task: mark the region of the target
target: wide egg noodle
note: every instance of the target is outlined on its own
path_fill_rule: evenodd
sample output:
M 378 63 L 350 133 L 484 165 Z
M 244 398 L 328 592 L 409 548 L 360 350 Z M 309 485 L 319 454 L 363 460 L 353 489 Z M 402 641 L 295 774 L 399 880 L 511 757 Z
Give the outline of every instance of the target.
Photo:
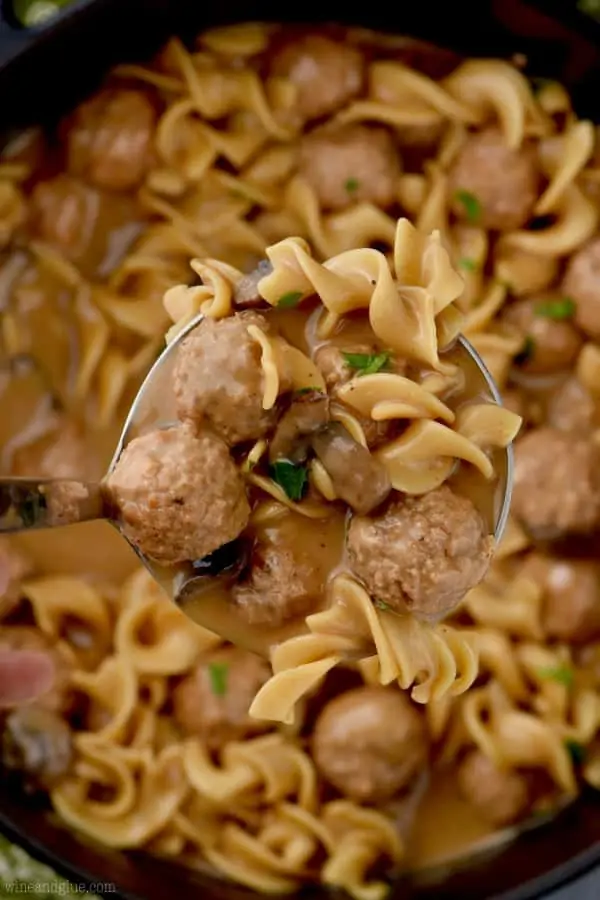
M 290 270 L 275 272 L 273 301 L 292 289 L 314 294 L 315 286 L 297 261 L 302 258 L 329 303 L 320 323 L 325 335 L 345 313 L 339 285 L 352 285 L 352 309 L 368 309 L 373 293 L 366 271 L 382 277 L 383 317 L 396 323 L 402 311 L 386 277 L 398 232 L 390 212 L 360 201 L 334 211 L 322 207 L 318 193 L 296 171 L 301 128 L 295 116 L 296 90 L 286 79 L 260 79 L 261 53 L 277 39 L 277 27 L 252 24 L 207 31 L 191 50 L 172 40 L 153 65 L 122 65 L 113 70 L 113 83 L 155 92 L 161 109 L 152 143 L 155 160 L 138 195 L 145 227 L 106 276 L 95 276 L 45 239 L 21 240 L 28 214 L 31 165 L 7 154 L 0 166 L 0 246 L 7 251 L 6 302 L 0 329 L 6 354 L 41 354 L 25 283 L 43 283 L 48 307 L 43 336 L 52 353 L 41 353 L 55 392 L 70 414 L 84 406 L 88 424 L 118 423 L 128 397 L 160 349 L 168 322 L 170 339 L 200 312 L 218 318 L 232 313 L 232 286 L 278 243 Z M 51 802 L 65 823 L 93 839 L 116 848 L 140 848 L 206 867 L 258 891 L 293 892 L 312 880 L 343 888 L 357 900 L 380 900 L 388 890 L 372 873 L 383 863 L 402 866 L 405 852 L 390 814 L 342 800 L 322 801 L 314 762 L 291 730 L 226 745 L 215 761 L 196 738 L 182 743 L 166 709 L 174 682 L 220 641 L 166 610 L 145 572 L 123 585 L 117 597 L 82 578 L 31 577 L 24 588 L 38 629 L 76 662 L 72 689 L 87 702 L 88 713 L 74 735 L 75 759 L 70 773 L 52 790 Z M 462 325 L 502 390 L 509 384 L 514 359 L 524 350 L 526 336 L 498 321 L 507 302 L 553 288 L 568 257 L 597 232 L 599 169 L 589 122 L 577 120 L 567 89 L 552 81 L 533 91 L 524 76 L 506 61 L 464 60 L 451 74 L 437 80 L 403 65 L 383 46 L 367 65 L 365 90 L 333 114 L 333 121 L 392 129 L 401 147 L 407 128 L 429 134 L 433 147 L 421 169 L 400 173 L 395 198 L 420 233 L 439 232 L 439 242 L 465 284 L 432 324 L 427 279 L 408 279 L 402 310 L 428 314 L 421 349 L 430 356 L 460 325 L 450 312 L 463 314 Z M 546 636 L 544 587 L 520 572 L 532 546 L 517 522 L 511 519 L 486 582 L 472 590 L 449 625 L 416 627 L 363 599 L 363 677 L 375 683 L 398 671 L 407 689 L 431 694 L 422 711 L 441 763 L 456 766 L 475 747 L 506 771 L 542 773 L 554 787 L 553 805 L 575 791 L 575 768 L 568 751 L 573 744 L 584 755 L 578 773 L 583 781 L 600 788 L 598 641 L 575 648 Z M 544 180 L 534 210 L 545 221 L 497 237 L 474 223 L 456 224 L 451 213 L 449 169 L 470 134 L 496 123 L 510 148 L 533 144 Z M 355 639 L 325 615 L 326 628 L 284 645 L 270 689 L 282 712 L 290 709 L 290 678 L 299 697 Z M 327 504 L 293 505 L 269 478 L 253 516 L 262 522 L 276 522 L 288 507 L 321 515 Z M 507 420 L 469 422 L 475 411 L 457 415 L 455 432 L 484 452 L 486 430 L 507 427 Z M 598 394 L 598 347 L 588 340 L 577 359 L 576 375 L 588 392 Z M 357 408 L 335 401 L 331 412 L 364 447 L 367 443 Z M 72 614 L 91 641 L 90 653 L 77 646 Z M 400 400 L 383 385 L 378 416 Z M 480 682 L 465 693 L 458 692 L 474 674 L 473 653 L 479 656 Z M 431 425 L 436 416 L 418 417 L 424 406 L 407 403 L 417 424 Z M 570 687 L 542 674 L 550 670 L 572 673 Z M 312 472 L 314 486 L 329 500 L 322 473 Z M 73 373 L 61 368 L 75 346 Z M 249 451 L 249 470 L 266 448 Z M 433 379 L 419 385 L 437 397 Z M 410 673 L 428 661 L 414 685 Z M 374 636 L 387 654 L 376 656 Z

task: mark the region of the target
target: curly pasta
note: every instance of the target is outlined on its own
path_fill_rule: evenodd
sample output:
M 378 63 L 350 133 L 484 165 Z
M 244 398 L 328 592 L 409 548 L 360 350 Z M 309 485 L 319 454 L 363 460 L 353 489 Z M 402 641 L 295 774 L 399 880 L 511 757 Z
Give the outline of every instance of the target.
M 396 681 L 403 690 L 411 688 L 411 695 L 416 702 L 423 703 L 438 699 L 447 693 L 457 695 L 468 689 L 477 676 L 477 656 L 475 646 L 458 631 L 443 625 L 432 626 L 419 622 L 410 616 L 400 616 L 374 607 L 368 594 L 357 582 L 346 576 L 337 576 L 331 586 L 331 601 L 328 610 L 308 617 L 306 621 L 310 634 L 292 638 L 282 643 L 272 653 L 273 676 L 258 693 L 251 707 L 251 716 L 292 723 L 296 703 L 316 686 L 328 671 L 348 656 L 356 659 L 367 681 L 386 685 Z
M 187 46 L 174 39 L 148 65 L 119 65 L 101 91 L 68 118 L 45 147 L 40 128 L 9 139 L 0 162 L 0 235 L 3 299 L 0 334 L 4 412 L 0 450 L 6 473 L 99 479 L 136 389 L 162 346 L 200 316 L 220 320 L 239 312 L 238 284 L 267 256 L 274 268 L 259 284 L 276 328 L 249 330 L 261 360 L 263 407 L 284 410 L 308 389 L 328 393 L 329 418 L 385 469 L 397 495 L 420 495 L 465 478 L 483 492 L 518 419 L 473 396 L 456 401 L 469 388 L 451 346 L 463 332 L 528 430 L 545 423 L 557 391 L 574 389 L 568 412 L 589 411 L 580 436 L 598 441 L 599 336 L 585 324 L 586 291 L 565 291 L 562 275 L 580 253 L 590 262 L 600 219 L 598 128 L 578 116 L 567 90 L 555 81 L 532 82 L 507 60 L 460 59 L 397 36 L 248 23 L 209 30 Z M 306 630 L 272 649 L 273 674 L 258 695 L 252 711 L 271 719 L 270 732 L 242 731 L 215 748 L 204 743 L 180 698 L 190 691 L 193 714 L 227 716 L 238 689 L 245 717 L 249 702 L 224 661 L 233 649 L 168 605 L 162 592 L 104 530 L 39 534 L 25 548 L 33 562 L 18 592 L 11 580 L 2 599 L 2 636 L 10 644 L 14 620 L 23 627 L 16 594 L 24 596 L 24 621 L 58 657 L 71 734 L 73 762 L 49 791 L 53 808 L 67 825 L 104 844 L 162 855 L 264 892 L 291 893 L 312 882 L 344 890 L 357 900 L 380 900 L 387 892 L 379 873 L 427 864 L 445 820 L 452 822 L 454 857 L 485 832 L 495 844 L 513 838 L 529 814 L 558 809 L 581 784 L 600 787 L 600 689 L 594 558 L 560 561 L 574 584 L 568 603 L 528 565 L 536 540 L 511 516 L 485 581 L 472 589 L 447 622 L 432 625 L 382 608 L 349 573 L 342 551 L 330 564 L 329 605 L 308 616 Z M 314 714 L 358 683 L 370 691 L 406 691 L 426 732 L 427 785 L 424 798 L 400 795 L 377 807 L 332 794 L 315 754 Z M 332 543 L 344 490 L 317 456 L 306 464 L 304 491 L 289 495 L 274 476 L 267 439 L 259 435 L 234 452 L 252 500 L 251 532 L 276 537 L 291 523 Z M 529 804 L 493 838 L 494 786 L 508 776 L 527 788 Z M 482 754 L 491 765 L 489 779 L 471 796 L 460 779 L 464 766 Z M 494 139 L 470 167 L 473 184 L 457 194 L 459 164 L 482 134 Z M 508 228 L 489 218 L 497 200 L 505 213 L 524 207 Z M 315 364 L 322 347 L 341 356 L 333 373 Z M 569 331 L 574 360 L 558 362 L 557 347 Z M 308 100 L 302 84 L 307 72 L 319 79 Z M 531 312 L 531 322 L 510 323 L 514 308 Z M 315 133 L 322 145 L 307 155 L 304 142 Z M 50 463 L 48 444 L 66 436 Z M 355 368 L 344 356 L 350 349 L 364 366 Z M 541 551 L 556 562 L 556 546 Z

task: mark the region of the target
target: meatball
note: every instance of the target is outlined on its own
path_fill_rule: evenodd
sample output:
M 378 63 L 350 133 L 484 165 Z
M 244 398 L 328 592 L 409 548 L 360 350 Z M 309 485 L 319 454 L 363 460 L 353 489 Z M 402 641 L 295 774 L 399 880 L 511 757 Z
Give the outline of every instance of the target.
M 21 596 L 20 587 L 22 580 L 32 574 L 33 567 L 30 560 L 11 544 L 10 540 L 5 537 L 0 537 L 0 618 L 4 617 L 10 613 L 17 605 Z
M 575 323 L 588 335 L 594 339 L 600 339 L 600 237 L 597 237 L 572 256 L 567 266 L 562 284 L 562 288 L 565 294 L 575 302 Z
M 591 561 L 569 560 L 548 557 L 538 553 L 532 553 L 528 558 L 520 572 L 525 577 L 529 578 L 542 587 L 544 600 L 543 607 L 543 623 L 546 634 L 551 638 L 572 643 L 581 643 L 592 639 L 600 633 L 600 569 Z
M 273 57 L 270 74 L 289 80 L 297 89 L 296 107 L 303 120 L 309 120 L 328 115 L 340 108 L 361 91 L 364 81 L 365 63 L 360 51 L 346 43 L 338 42 L 319 34 L 307 34 L 282 47 Z
M 302 541 L 294 541 L 291 534 L 273 530 L 256 540 L 253 550 L 250 569 L 246 578 L 232 588 L 232 598 L 242 617 L 252 625 L 278 626 L 288 620 L 311 613 L 321 600 L 327 574 L 313 553 L 305 547 Z
M 600 448 L 584 437 L 545 426 L 531 430 L 516 442 L 512 510 L 525 527 L 540 538 L 549 538 L 568 533 L 585 533 L 594 529 L 600 522 Z
M 554 318 L 551 313 L 557 303 L 561 302 L 561 296 L 548 293 L 534 296 L 514 302 L 508 306 L 501 319 L 509 325 L 513 325 L 528 338 L 529 351 L 522 365 L 522 369 L 535 375 L 568 369 L 574 363 L 582 344 L 581 336 L 570 320 Z
M 248 710 L 255 696 L 271 674 L 268 664 L 258 656 L 237 648 L 225 647 L 206 654 L 196 668 L 175 687 L 172 697 L 174 719 L 185 734 L 198 736 L 213 750 L 233 740 L 239 740 L 269 729 L 269 723 L 249 717 Z
M 265 318 L 254 312 L 245 312 L 220 320 L 207 318 L 181 343 L 173 374 L 178 413 L 181 419 L 199 423 L 204 420 L 230 445 L 261 437 L 275 425 L 277 410 L 263 410 L 263 375 L 260 346 L 248 333 L 248 326 L 254 325 L 267 332 L 269 326 Z
M 60 712 L 67 707 L 69 700 L 69 688 L 71 672 L 71 668 L 66 659 L 38 629 L 27 626 L 11 626 L 0 627 L 0 650 L 11 650 L 28 651 L 47 654 L 53 665 L 55 672 L 54 681 L 48 691 L 36 699 L 36 705 L 52 712 Z
M 371 345 L 362 344 L 349 346 L 343 349 L 330 343 L 318 348 L 314 355 L 314 361 L 324 377 L 327 388 L 331 394 L 335 395 L 336 389 L 349 381 L 356 373 L 349 364 L 344 354 L 349 353 L 368 356 L 377 354 L 381 351 Z M 367 416 L 363 416 L 354 409 L 349 409 L 350 414 L 358 420 L 363 430 L 368 447 L 372 448 L 392 438 L 396 431 L 396 423 L 392 420 L 376 421 Z M 389 363 L 387 368 L 392 368 L 395 373 L 402 374 L 406 367 L 402 360 L 395 359 Z
M 562 431 L 578 432 L 584 434 L 591 432 L 599 425 L 598 406 L 594 398 L 576 377 L 570 377 L 558 389 L 553 392 L 548 402 L 546 413 L 547 424 Z
M 393 501 L 382 515 L 374 517 L 355 516 L 350 523 L 347 542 L 351 565 L 373 598 L 383 602 L 396 611 L 404 612 L 408 610 L 426 617 L 440 617 L 452 611 L 470 589 L 481 581 L 490 563 L 493 545 L 482 518 L 470 500 L 455 493 L 446 485 L 421 496 L 409 496 Z
M 243 482 L 225 444 L 211 433 L 194 434 L 188 427 L 174 427 L 149 433 L 131 441 L 123 452 L 114 470 L 106 479 L 105 488 L 108 501 L 114 508 L 122 529 L 127 538 L 147 556 L 165 565 L 201 559 L 237 537 L 247 524 L 250 510 Z
M 77 179 L 65 174 L 60 174 L 54 178 L 37 184 L 31 195 L 31 223 L 34 233 L 52 246 L 69 260 L 76 261 L 84 254 L 90 242 L 97 220 L 99 204 L 97 193 Z
M 361 125 L 350 125 L 337 128 L 326 127 L 318 129 L 305 137 L 301 144 L 299 168 L 300 173 L 313 188 L 322 207 L 330 209 L 341 209 L 353 202 L 367 202 L 383 208 L 395 203 L 400 172 L 399 156 L 390 133 L 382 128 L 371 128 Z
M 336 697 L 323 708 L 315 724 L 312 742 L 312 753 L 320 774 L 342 794 L 360 803 L 381 803 L 387 801 L 407 786 L 428 763 L 428 745 L 425 726 L 422 717 L 405 694 L 394 688 L 364 686 L 350 690 Z
M 64 719 L 49 710 L 39 706 L 28 706 L 13 711 L 7 718 L 2 738 L 2 762 L 7 768 L 16 770 L 25 775 L 28 787 L 50 789 L 70 770 L 73 753 L 71 731 Z
M 130 191 L 139 186 L 145 177 L 153 161 L 152 147 L 157 114 L 149 98 L 139 91 L 127 89 L 108 89 L 99 92 L 77 109 L 67 127 L 67 141 L 68 167 L 71 172 L 86 179 L 97 187 L 118 191 Z
M 473 750 L 463 760 L 458 770 L 458 781 L 459 787 L 464 796 L 477 810 L 484 819 L 496 827 L 506 826 L 517 820 L 526 812 L 529 802 L 529 790 L 527 781 L 524 775 L 516 771 L 499 769 L 494 762 L 478 750 Z
M 469 137 L 462 148 L 449 174 L 449 183 L 452 199 L 452 209 L 459 218 L 468 220 L 485 228 L 503 231 L 510 231 L 522 227 L 531 217 L 538 194 L 539 179 L 534 150 L 528 144 L 516 150 L 508 148 L 500 129 L 489 128 Z M 464 202 L 468 197 L 472 202 Z

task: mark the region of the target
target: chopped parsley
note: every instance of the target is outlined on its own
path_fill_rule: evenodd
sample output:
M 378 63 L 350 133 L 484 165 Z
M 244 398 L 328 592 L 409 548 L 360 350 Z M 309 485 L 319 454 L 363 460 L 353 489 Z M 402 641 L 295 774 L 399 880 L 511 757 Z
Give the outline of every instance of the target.
M 287 460 L 280 460 L 271 465 L 271 475 L 273 479 L 283 490 L 289 499 L 296 502 L 302 499 L 307 487 L 308 476 L 306 468 L 301 465 L 297 465 Z
M 522 364 L 528 362 L 532 357 L 535 352 L 535 341 L 531 336 L 527 336 L 524 343 L 523 347 L 515 357 L 515 362 L 518 364 Z
M 388 611 L 390 610 L 390 606 L 388 604 L 381 600 L 377 598 L 373 599 L 374 606 L 383 611 Z
M 565 741 L 565 747 L 569 753 L 572 761 L 575 766 L 579 766 L 585 761 L 586 753 L 585 747 L 577 741 L 569 739 Z
M 322 393 L 318 388 L 315 388 L 308 386 L 302 387 L 297 389 L 293 392 L 295 396 L 302 396 L 311 393 L 315 392 Z
M 301 291 L 290 291 L 280 297 L 277 303 L 277 307 L 284 309 L 293 308 L 297 306 L 301 300 L 303 295 Z
M 534 306 L 535 315 L 558 320 L 570 319 L 574 315 L 576 308 L 574 301 L 568 297 L 546 301 L 541 301 Z
M 458 262 L 458 267 L 466 271 L 473 272 L 477 272 L 478 266 L 474 259 L 466 258 L 461 258 Z
M 539 676 L 545 679 L 552 680 L 568 688 L 572 686 L 574 677 L 572 669 L 567 666 L 557 666 L 539 669 Z
M 343 355 L 346 362 L 351 368 L 359 372 L 360 375 L 374 374 L 380 371 L 388 365 L 390 358 L 390 353 L 384 352 L 377 354 L 371 354 L 349 353 L 344 352 Z
M 474 224 L 478 222 L 481 216 L 482 211 L 481 204 L 477 197 L 473 194 L 465 190 L 458 190 L 455 194 L 455 199 L 463 206 L 468 222 Z
M 208 671 L 211 684 L 211 689 L 214 695 L 219 696 L 224 696 L 227 692 L 229 666 L 225 663 L 221 663 L 213 662 L 208 665 Z
M 360 186 L 360 182 L 355 178 L 350 178 L 346 179 L 345 186 L 346 191 L 350 194 L 354 194 L 358 190 Z

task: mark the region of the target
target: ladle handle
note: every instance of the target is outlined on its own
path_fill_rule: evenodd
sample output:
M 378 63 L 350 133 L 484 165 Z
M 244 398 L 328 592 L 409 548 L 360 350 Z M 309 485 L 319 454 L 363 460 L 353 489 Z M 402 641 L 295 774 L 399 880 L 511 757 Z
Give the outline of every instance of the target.
M 20 478 L 0 479 L 0 533 L 11 533 L 63 526 L 74 523 L 108 517 L 100 485 L 70 480 L 47 480 Z

